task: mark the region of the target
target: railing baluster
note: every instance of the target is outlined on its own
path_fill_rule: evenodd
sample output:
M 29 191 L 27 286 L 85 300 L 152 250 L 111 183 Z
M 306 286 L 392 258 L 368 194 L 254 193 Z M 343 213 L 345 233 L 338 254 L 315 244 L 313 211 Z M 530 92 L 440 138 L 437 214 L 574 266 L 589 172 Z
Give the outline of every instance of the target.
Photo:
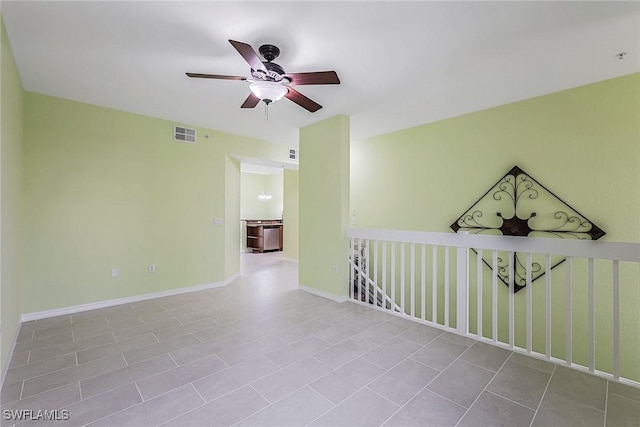
M 378 278 L 378 244 L 378 240 L 374 240 L 374 281 L 376 288 L 375 290 L 374 303 L 377 307 L 378 305 L 377 299 L 379 285 Z M 384 303 L 384 297 L 383 299 L 382 297 L 380 305 Z
M 350 237 L 350 257 L 349 280 L 349 293 L 350 299 L 354 299 L 353 284 L 352 286 L 355 275 L 354 258 L 354 239 Z
M 437 264 L 437 246 L 432 246 L 432 307 L 432 320 L 434 324 L 438 324 L 437 311 L 437 304 L 438 300 L 437 289 L 438 286 L 437 281 L 438 274 L 437 269 L 438 271 Z
M 509 320 L 509 346 L 513 349 L 515 338 L 515 327 L 514 304 L 515 293 L 514 278 L 514 272 L 515 252 L 509 252 L 508 270 L 509 292 L 508 304 Z
M 365 302 L 370 304 L 372 303 L 371 299 L 370 274 L 370 268 L 369 251 L 370 245 L 369 247 L 370 240 L 367 239 L 365 242 L 365 246 L 363 249 L 365 254 L 364 257 L 364 265 L 365 269 L 364 269 L 366 280 L 366 293 Z
M 445 284 L 444 282 L 445 287 L 444 292 L 444 326 L 448 328 L 449 326 L 449 275 L 450 264 L 449 263 L 449 246 L 445 246 L 444 261 L 444 275 Z
M 532 312 L 532 276 L 531 278 L 532 270 L 532 254 L 527 252 L 526 259 L 526 290 L 525 288 L 526 296 L 526 340 L 527 352 L 530 354 L 532 351 L 532 329 L 533 325 Z
M 545 354 L 547 359 L 551 360 L 551 344 L 552 340 L 551 323 L 551 257 L 549 254 L 545 254 Z
M 395 311 L 396 299 L 395 300 L 396 288 L 395 272 L 396 260 L 396 242 L 392 242 L 391 245 L 391 292 L 392 308 L 391 306 L 392 311 Z
M 613 376 L 615 380 L 619 380 L 620 374 L 620 316 L 619 307 L 620 303 L 619 286 L 619 261 L 614 259 L 613 264 Z
M 421 247 L 421 318 L 423 321 L 427 319 L 426 316 L 426 276 L 427 272 L 426 267 L 426 245 L 422 244 Z
M 588 310 L 588 364 L 590 372 L 594 374 L 595 368 L 595 279 L 594 272 L 595 274 L 594 259 L 589 257 L 588 262 Z
M 565 309 L 566 343 L 566 349 L 565 360 L 570 367 L 572 363 L 572 330 L 572 257 L 567 257 L 566 260 L 566 297 Z
M 497 274 L 498 268 L 498 251 L 493 249 L 492 256 L 492 321 L 492 338 L 494 343 L 497 343 L 498 337 L 498 278 Z
M 400 250 L 401 254 L 400 255 L 400 262 L 401 276 L 400 299 L 401 297 L 400 305 L 403 315 L 406 314 L 405 303 L 405 285 L 406 287 L 405 280 L 406 273 L 405 250 L 405 243 L 401 243 Z
M 483 337 L 483 312 L 482 308 L 483 298 L 483 288 L 482 265 L 483 253 L 482 249 L 478 249 L 477 252 L 476 262 L 477 278 L 477 328 L 478 339 Z
M 364 262 L 363 258 L 362 249 L 362 240 L 363 239 L 359 238 L 357 247 L 358 265 L 359 270 L 358 275 L 357 283 L 358 297 L 358 301 L 363 301 L 362 288 L 362 276 L 364 271 L 362 267 L 363 262 Z
M 410 313 L 412 317 L 415 317 L 415 244 L 411 244 L 410 251 L 410 266 L 411 270 L 410 275 Z
M 382 255 L 383 260 L 382 265 L 382 278 L 383 300 L 383 306 L 386 310 L 386 301 L 388 297 L 387 292 L 387 248 L 388 242 L 383 240 Z M 390 305 L 390 308 L 393 312 L 393 305 Z

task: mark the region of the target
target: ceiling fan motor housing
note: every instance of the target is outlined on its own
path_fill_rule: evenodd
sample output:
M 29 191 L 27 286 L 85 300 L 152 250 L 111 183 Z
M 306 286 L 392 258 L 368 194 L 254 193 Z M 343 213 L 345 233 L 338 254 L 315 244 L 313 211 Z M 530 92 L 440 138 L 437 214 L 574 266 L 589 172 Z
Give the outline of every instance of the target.
M 273 45 L 269 44 L 266 44 L 259 47 L 259 51 L 262 56 L 269 62 L 273 61 L 273 60 L 279 56 L 280 52 L 279 48 Z

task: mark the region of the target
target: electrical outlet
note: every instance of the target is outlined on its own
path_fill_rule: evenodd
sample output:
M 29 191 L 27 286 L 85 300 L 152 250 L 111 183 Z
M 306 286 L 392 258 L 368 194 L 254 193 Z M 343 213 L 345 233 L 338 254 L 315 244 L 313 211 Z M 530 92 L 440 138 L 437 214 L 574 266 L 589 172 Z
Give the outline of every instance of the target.
M 111 271 L 111 277 L 115 278 L 118 277 L 119 277 L 119 269 L 117 268 L 112 268 Z
M 149 273 L 154 273 L 156 269 L 155 265 L 153 264 L 149 264 L 148 269 Z

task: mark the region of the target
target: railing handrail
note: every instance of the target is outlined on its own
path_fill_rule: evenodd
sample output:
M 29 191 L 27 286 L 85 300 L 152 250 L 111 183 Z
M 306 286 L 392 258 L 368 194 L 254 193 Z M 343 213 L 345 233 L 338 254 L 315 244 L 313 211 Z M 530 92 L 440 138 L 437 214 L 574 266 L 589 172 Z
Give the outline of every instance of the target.
M 636 262 L 640 262 L 640 243 L 628 242 L 609 242 L 569 239 L 534 237 L 497 236 L 470 234 L 383 229 L 349 228 L 347 234 L 348 238 L 378 240 L 430 245 L 493 250 L 551 254 L 576 257 L 592 258 Z

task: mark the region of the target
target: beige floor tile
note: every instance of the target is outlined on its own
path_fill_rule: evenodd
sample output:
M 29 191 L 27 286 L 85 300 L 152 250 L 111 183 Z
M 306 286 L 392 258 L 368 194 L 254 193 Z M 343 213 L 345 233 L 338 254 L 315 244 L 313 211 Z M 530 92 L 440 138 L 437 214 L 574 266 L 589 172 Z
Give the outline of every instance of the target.
M 605 410 L 607 380 L 561 366 L 557 366 L 553 374 L 547 391 L 595 408 L 601 410 Z
M 521 365 L 514 362 L 508 361 L 488 385 L 487 390 L 519 403 L 536 411 L 550 378 L 551 374 Z
M 21 400 L 3 404 L 0 408 L 3 412 L 6 410 L 16 410 L 21 409 L 30 410 L 53 409 L 63 408 L 81 400 L 80 389 L 77 383 L 73 383 L 56 389 L 54 389 L 32 396 L 26 396 Z
M 194 335 L 184 335 L 179 337 L 165 341 L 156 343 L 126 351 L 123 354 L 128 364 L 132 364 L 154 357 L 180 349 L 199 344 L 200 342 Z
M 529 426 L 534 415 L 534 410 L 530 409 L 491 393 L 484 391 L 457 425 L 461 427 L 494 426 Z
M 172 327 L 166 328 L 161 329 L 154 332 L 159 341 L 163 341 L 181 336 L 202 330 L 210 328 L 217 325 L 217 323 L 211 319 L 205 318 L 190 323 L 178 325 Z
M 228 364 L 233 365 L 258 357 L 282 347 L 287 343 L 273 336 L 268 336 L 263 338 L 222 351 L 217 355 Z
M 359 323 L 347 321 L 347 322 L 338 324 L 315 334 L 316 337 L 333 344 L 336 344 L 346 339 L 353 337 L 367 329 L 369 327 Z
M 208 376 L 226 368 L 227 366 L 218 356 L 213 355 L 160 373 L 137 381 L 138 388 L 143 398 L 147 400 L 166 392 Z
M 205 400 L 210 401 L 251 383 L 260 379 L 278 370 L 279 367 L 264 357 L 260 357 L 233 366 L 224 370 L 194 382 L 195 387 Z
M 246 386 L 198 408 L 163 425 L 163 427 L 207 426 L 209 425 L 222 426 L 230 426 L 247 417 L 268 405 L 268 402 L 262 397 L 250 386 Z
M 611 381 L 610 380 L 608 390 L 609 394 L 615 394 L 621 396 L 640 402 L 640 388 L 631 387 L 631 386 Z
M 361 426 L 365 427 L 380 425 L 398 410 L 398 406 L 387 400 L 370 390 L 365 388 L 357 393 L 334 408 L 311 424 L 311 426 L 320 427 L 329 426 L 333 427 L 346 426 L 344 427 Z
M 429 384 L 428 389 L 468 409 L 495 374 L 488 370 L 467 363 L 462 361 L 455 361 L 435 379 Z
M 514 362 L 519 364 L 525 366 L 545 372 L 551 374 L 555 368 L 555 364 L 550 362 L 535 358 L 522 354 L 514 352 L 510 358 L 510 362 Z
M 400 335 L 401 338 L 414 342 L 421 345 L 425 345 L 431 342 L 443 334 L 443 331 L 426 325 L 418 325 L 413 328 L 411 328 Z
M 243 344 L 241 340 L 232 335 L 227 335 L 214 340 L 198 344 L 177 350 L 170 353 L 172 358 L 180 365 L 182 365 L 209 356 L 216 354 L 222 351 L 230 349 Z
M 286 366 L 308 357 L 325 349 L 331 345 L 327 342 L 315 337 L 309 337 L 264 355 L 280 367 Z
M 311 387 L 333 403 L 338 404 L 346 398 L 384 374 L 385 370 L 363 359 L 359 358 L 335 370 L 310 384 Z
M 20 366 L 26 365 L 28 362 L 29 355 L 29 351 L 19 352 L 15 352 L 15 350 L 12 356 L 8 369 L 14 368 Z
M 611 427 L 616 426 L 640 426 L 640 402 L 615 394 L 610 394 L 607 401 L 606 421 L 606 425 Z
M 83 339 L 66 342 L 60 344 L 39 349 L 31 350 L 29 360 L 29 364 L 40 361 L 53 357 L 78 351 L 100 345 L 117 341 L 111 332 L 105 334 Z
M 411 355 L 421 348 L 422 346 L 406 340 L 397 337 L 390 340 L 378 347 L 366 353 L 362 357 L 365 359 L 386 369 L 389 369 L 398 363 Z
M 468 349 L 466 346 L 454 343 L 439 337 L 411 356 L 412 359 L 419 362 L 436 369 L 441 370 L 445 369 L 449 365 Z
M 506 350 L 495 346 L 480 342 L 475 342 L 460 358 L 460 359 L 492 371 L 497 372 L 502 366 L 507 359 L 511 355 L 511 351 Z
M 431 426 L 446 427 L 454 427 L 466 412 L 465 408 L 446 399 L 428 390 L 423 390 L 413 399 L 384 424 L 385 427 Z
M 29 351 L 31 350 L 44 348 L 61 344 L 62 343 L 69 342 L 73 341 L 73 334 L 70 330 L 59 334 L 49 336 L 45 336 L 37 339 L 25 340 L 17 343 L 14 349 L 14 353 L 19 353 Z
M 531 425 L 533 427 L 566 426 L 595 427 L 602 427 L 604 424 L 604 412 L 589 406 L 584 405 L 566 397 L 547 391 L 535 416 Z
M 331 371 L 331 368 L 312 358 L 307 358 L 271 374 L 250 384 L 263 396 L 272 403 L 319 378 Z
M 356 337 L 366 340 L 379 345 L 404 332 L 410 329 L 392 322 L 384 322 L 371 327 L 368 329 L 356 335 Z
M 125 366 L 126 364 L 121 354 L 111 356 L 68 368 L 60 370 L 30 379 L 25 381 L 22 396 L 26 397 L 50 390 L 91 377 L 116 370 Z
M 156 374 L 176 367 L 175 362 L 167 355 L 163 355 L 134 364 L 80 381 L 83 398 L 91 397 L 135 382 Z
M 399 405 L 404 405 L 426 386 L 429 382 L 439 374 L 440 372 L 410 359 L 407 359 L 397 365 L 368 386 L 369 388 L 393 402 Z
M 305 426 L 334 407 L 332 403 L 308 387 L 303 388 L 282 399 L 238 423 L 237 426 L 251 427 L 258 426 L 284 427 L 293 426 Z
M 37 362 L 30 364 L 8 369 L 5 379 L 5 384 L 10 384 L 27 379 L 31 378 L 61 369 L 68 368 L 76 365 L 76 359 L 75 354 L 71 353 Z
M 57 424 L 67 427 L 83 426 L 92 422 L 130 407 L 143 401 L 142 400 L 135 386 L 131 385 L 88 399 L 82 400 L 64 408 L 68 411 L 69 419 Z M 43 424 L 41 420 L 33 420 L 35 421 L 19 425 L 22 427 L 37 427 Z
M 137 335 L 141 335 L 146 333 L 153 332 L 166 328 L 178 325 L 181 323 L 175 318 L 169 318 L 153 322 L 145 322 L 144 324 L 122 329 L 114 332 L 115 337 L 119 340 L 121 340 L 132 337 Z
M 21 381 L 11 384 L 5 381 L 5 383 L 0 391 L 0 403 L 4 405 L 5 404 L 11 403 L 20 399 L 23 383 Z
M 352 337 L 341 342 L 313 355 L 314 357 L 333 368 L 337 368 L 355 359 L 376 347 L 376 345 L 368 341 L 366 341 L 357 337 Z
M 275 334 L 276 337 L 288 343 L 292 343 L 313 335 L 330 327 L 328 324 L 318 321 L 312 320 L 286 329 Z
M 204 403 L 194 388 L 190 385 L 189 384 L 162 395 L 154 399 L 135 405 L 115 414 L 102 419 L 92 424 L 88 424 L 94 427 L 127 427 L 156 426 L 194 409 L 200 406 Z
M 89 348 L 89 349 L 77 351 L 77 359 L 78 363 L 83 363 L 111 355 L 122 353 L 134 349 L 156 343 L 158 342 L 157 338 L 151 333 L 147 333 L 118 341 Z

